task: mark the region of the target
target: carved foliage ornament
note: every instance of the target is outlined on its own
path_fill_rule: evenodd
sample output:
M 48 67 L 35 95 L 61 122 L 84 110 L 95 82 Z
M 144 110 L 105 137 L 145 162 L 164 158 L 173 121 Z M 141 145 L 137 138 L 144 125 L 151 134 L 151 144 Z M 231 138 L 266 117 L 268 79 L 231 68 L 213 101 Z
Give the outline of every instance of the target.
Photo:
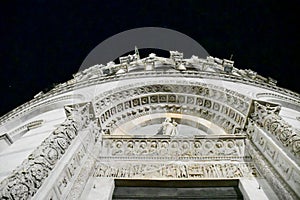
M 272 106 L 268 104 L 263 105 L 263 104 L 256 101 L 254 103 L 254 111 L 252 114 L 252 118 L 256 124 L 263 128 L 267 131 L 273 135 L 280 141 L 283 146 L 287 146 L 291 151 L 294 155 L 299 156 L 300 152 L 300 135 L 293 130 L 291 126 L 278 115 L 280 110 L 280 106 Z
M 3 180 L 0 184 L 0 199 L 28 199 L 32 197 L 40 187 L 55 165 L 65 152 L 73 140 L 81 129 L 86 127 L 90 120 L 90 103 L 67 107 L 68 111 L 67 114 L 67 118 L 57 129 L 53 131 L 51 135 L 43 141 L 41 145 L 34 150 L 23 163 L 14 170 L 10 176 Z

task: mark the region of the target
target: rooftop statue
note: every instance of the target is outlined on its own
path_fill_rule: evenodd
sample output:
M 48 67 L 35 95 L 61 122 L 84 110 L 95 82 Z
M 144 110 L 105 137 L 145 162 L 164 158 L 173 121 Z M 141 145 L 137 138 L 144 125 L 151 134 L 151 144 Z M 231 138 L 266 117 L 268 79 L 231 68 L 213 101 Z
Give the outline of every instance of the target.
M 277 81 L 269 77 L 267 78 L 259 75 L 255 72 L 251 70 L 247 69 L 237 69 L 234 65 L 234 61 L 226 59 L 220 59 L 215 57 L 209 56 L 206 59 L 193 56 L 190 58 L 184 58 L 183 53 L 176 51 L 170 51 L 170 57 L 166 58 L 157 56 L 153 53 L 149 54 L 149 56 L 141 59 L 137 48 L 135 48 L 135 54 L 122 57 L 119 58 L 119 63 L 110 62 L 105 65 L 95 65 L 81 71 L 73 75 L 76 82 L 84 81 L 90 79 L 100 77 L 123 74 L 133 72 L 137 70 L 140 71 L 150 71 L 168 67 L 171 69 L 174 69 L 178 71 L 191 71 L 204 72 L 223 73 L 254 80 L 271 84 L 276 85 Z

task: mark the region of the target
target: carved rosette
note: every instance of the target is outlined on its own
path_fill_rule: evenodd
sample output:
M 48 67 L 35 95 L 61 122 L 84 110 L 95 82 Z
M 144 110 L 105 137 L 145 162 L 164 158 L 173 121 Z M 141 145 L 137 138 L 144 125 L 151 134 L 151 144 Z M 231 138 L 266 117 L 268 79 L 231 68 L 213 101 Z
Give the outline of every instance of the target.
M 52 132 L 50 136 L 43 141 L 42 144 L 35 149 L 22 164 L 15 169 L 10 176 L 3 180 L 0 184 L 0 199 L 30 199 L 35 194 L 56 164 L 63 155 L 68 148 L 72 141 L 78 133 L 78 131 L 86 127 L 90 121 L 90 103 L 81 104 L 67 107 L 66 110 L 69 110 L 71 112 L 67 112 L 67 119 L 56 129 Z
M 278 115 L 280 110 L 280 106 L 270 106 L 272 105 L 266 103 L 265 105 L 262 104 L 256 101 L 254 103 L 254 112 L 250 115 L 252 116 L 252 120 L 258 125 L 268 132 L 275 136 L 278 141 L 284 146 L 288 147 L 292 153 L 298 157 L 300 154 L 300 135 L 295 132 L 290 125 L 286 122 Z M 249 123 L 253 123 L 253 122 L 249 122 Z M 249 124 L 248 127 L 250 127 Z

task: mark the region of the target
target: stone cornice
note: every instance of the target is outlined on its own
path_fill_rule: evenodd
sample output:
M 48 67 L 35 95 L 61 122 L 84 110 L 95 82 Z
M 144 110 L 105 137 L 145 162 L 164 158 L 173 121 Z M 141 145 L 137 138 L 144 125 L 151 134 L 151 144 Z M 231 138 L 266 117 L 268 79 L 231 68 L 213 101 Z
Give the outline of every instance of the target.
M 6 114 L 0 118 L 0 125 L 8 121 L 12 118 L 14 118 L 20 115 L 20 112 L 25 113 L 32 107 L 36 107 L 40 103 L 48 99 L 64 93 L 68 92 L 82 88 L 100 84 L 111 81 L 141 78 L 152 77 L 162 77 L 166 76 L 171 77 L 201 78 L 208 79 L 216 79 L 220 80 L 237 82 L 252 85 L 277 92 L 299 99 L 300 95 L 299 94 L 283 88 L 267 83 L 256 80 L 250 79 L 244 77 L 232 75 L 225 73 L 208 72 L 198 71 L 145 71 L 143 72 L 135 72 L 123 74 L 119 74 L 111 76 L 98 77 L 89 79 L 84 81 L 77 82 L 73 79 L 67 82 L 58 85 L 46 94 L 40 94 L 30 101 L 16 108 L 10 112 Z
M 43 106 L 58 102 L 71 99 L 79 99 L 84 100 L 82 95 L 79 94 L 69 95 L 58 97 L 54 97 L 58 94 L 51 94 L 53 95 L 46 93 L 48 94 L 44 97 L 41 97 L 35 98 L 28 102 L 27 102 L 4 115 L 0 118 L 0 125 L 2 125 L 10 120 L 24 115 L 30 111 Z M 51 98 L 50 99 L 50 100 L 47 99 Z

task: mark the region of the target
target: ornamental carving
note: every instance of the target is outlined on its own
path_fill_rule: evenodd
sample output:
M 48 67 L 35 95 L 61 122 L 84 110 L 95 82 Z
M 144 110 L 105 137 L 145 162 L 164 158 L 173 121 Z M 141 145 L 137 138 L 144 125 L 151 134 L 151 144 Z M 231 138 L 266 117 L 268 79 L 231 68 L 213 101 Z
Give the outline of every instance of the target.
M 169 139 L 157 138 L 148 139 L 144 138 L 112 138 L 106 137 L 103 139 L 104 145 L 102 151 L 101 156 L 122 157 L 138 157 L 136 156 L 145 157 L 187 157 L 191 158 L 204 157 L 210 157 L 215 159 L 215 157 L 223 157 L 221 158 L 229 157 L 237 159 L 240 158 L 242 159 L 245 155 L 245 150 L 244 152 L 245 144 L 244 137 L 236 138 L 203 138 L 195 139 L 173 138 Z
M 165 120 L 162 124 L 158 131 L 157 135 L 166 135 L 170 136 L 174 137 L 172 136 L 177 136 L 178 134 L 177 125 L 178 125 L 176 121 L 173 119 L 172 121 L 172 119 L 168 117 L 168 118 L 165 119 Z
M 277 162 L 273 161 L 269 162 L 267 161 L 265 156 L 259 152 L 259 151 L 255 146 L 250 143 L 246 144 L 247 151 L 249 151 L 254 163 L 255 163 L 257 168 L 261 174 L 270 184 L 270 185 L 275 192 L 279 199 L 299 199 L 299 196 L 297 198 L 297 194 L 299 195 L 299 182 L 297 183 L 293 180 L 288 180 L 289 178 L 294 179 L 296 178 L 298 180 L 296 175 L 298 170 L 292 170 L 296 172 L 294 175 L 290 175 L 290 168 L 289 165 L 291 164 L 286 162 L 288 161 L 280 159 L 279 157 Z M 286 171 L 280 176 L 274 169 L 274 165 L 272 164 L 274 164 L 279 167 L 282 172 L 282 170 Z M 286 182 L 290 183 L 287 186 Z M 280 166 L 283 164 L 285 166 Z M 284 180 L 286 181 L 285 183 Z
M 254 101 L 254 111 L 251 115 L 253 121 L 260 127 L 261 127 L 269 133 L 273 135 L 281 144 L 289 149 L 292 153 L 298 157 L 300 154 L 300 135 L 292 129 L 291 125 L 290 125 L 279 116 L 280 106 L 276 105 L 271 105 L 267 103 L 257 102 L 259 101 Z
M 224 113 L 219 113 L 214 110 L 202 107 L 192 106 L 187 107 L 176 104 L 169 105 L 167 104 L 164 105 L 160 104 L 153 105 L 141 107 L 134 107 L 127 110 L 119 113 L 111 112 L 115 108 L 109 108 L 104 112 L 100 115 L 100 119 L 102 126 L 104 134 L 108 135 L 115 131 L 113 130 L 122 124 L 127 122 L 135 118 L 156 113 L 168 112 L 169 113 L 177 113 L 191 115 L 199 117 L 211 121 L 216 124 L 230 134 L 234 134 L 239 133 L 240 129 L 244 123 L 244 117 L 239 114 L 240 113 L 235 113 L 234 118 L 232 119 Z M 225 106 L 222 106 L 228 111 L 230 109 Z
M 161 163 L 152 162 L 150 163 L 114 162 L 114 164 L 103 162 L 97 163 L 95 168 L 94 177 L 104 177 L 127 178 L 151 178 L 184 179 L 208 179 L 234 179 L 244 177 L 257 177 L 258 173 L 252 163 L 211 163 L 195 162 L 189 163 L 174 161 L 175 162 Z
M 208 108 L 212 108 L 212 100 L 219 102 L 225 105 L 229 105 L 245 115 L 247 113 L 249 105 L 249 99 L 246 97 L 237 93 L 227 89 L 222 91 L 222 88 L 211 88 L 208 86 L 202 85 L 189 85 L 165 84 L 161 85 L 161 84 L 144 85 L 139 87 L 134 87 L 122 90 L 117 92 L 112 90 L 105 93 L 103 97 L 97 95 L 95 102 L 96 111 L 98 115 L 102 112 L 103 108 L 114 105 L 116 100 L 130 99 L 134 96 L 144 96 L 147 94 L 159 93 L 159 95 L 148 98 L 138 98 L 133 100 L 133 106 L 137 106 L 142 104 L 155 103 L 163 103 L 167 102 L 172 103 L 182 103 L 194 105 L 195 103 L 201 106 Z M 123 110 L 123 104 L 116 107 L 116 111 L 120 111 Z M 215 106 L 214 109 L 218 110 L 220 106 Z M 179 95 L 181 94 L 191 94 L 189 95 Z
M 84 103 L 65 107 L 67 115 L 67 119 L 44 140 L 41 145 L 36 148 L 21 165 L 14 170 L 10 176 L 9 176 L 0 183 L 0 199 L 30 199 L 40 187 L 58 161 L 63 155 L 78 133 L 78 131 L 86 127 L 90 121 L 92 115 L 90 115 L 90 103 Z
M 211 121 L 223 128 L 228 134 L 234 134 L 244 126 L 245 122 L 245 116 L 248 111 L 249 103 L 247 98 L 237 93 L 228 90 L 220 91 L 220 88 L 203 86 L 189 85 L 191 86 L 170 84 L 164 85 L 154 84 L 140 87 L 132 87 L 122 91 L 117 92 L 115 91 L 105 92 L 105 97 L 99 96 L 95 97 L 95 105 L 97 116 L 99 116 L 101 125 L 104 130 L 104 134 L 109 134 L 113 132 L 114 128 L 123 123 L 134 118 L 147 114 L 160 112 L 181 113 L 197 116 Z

